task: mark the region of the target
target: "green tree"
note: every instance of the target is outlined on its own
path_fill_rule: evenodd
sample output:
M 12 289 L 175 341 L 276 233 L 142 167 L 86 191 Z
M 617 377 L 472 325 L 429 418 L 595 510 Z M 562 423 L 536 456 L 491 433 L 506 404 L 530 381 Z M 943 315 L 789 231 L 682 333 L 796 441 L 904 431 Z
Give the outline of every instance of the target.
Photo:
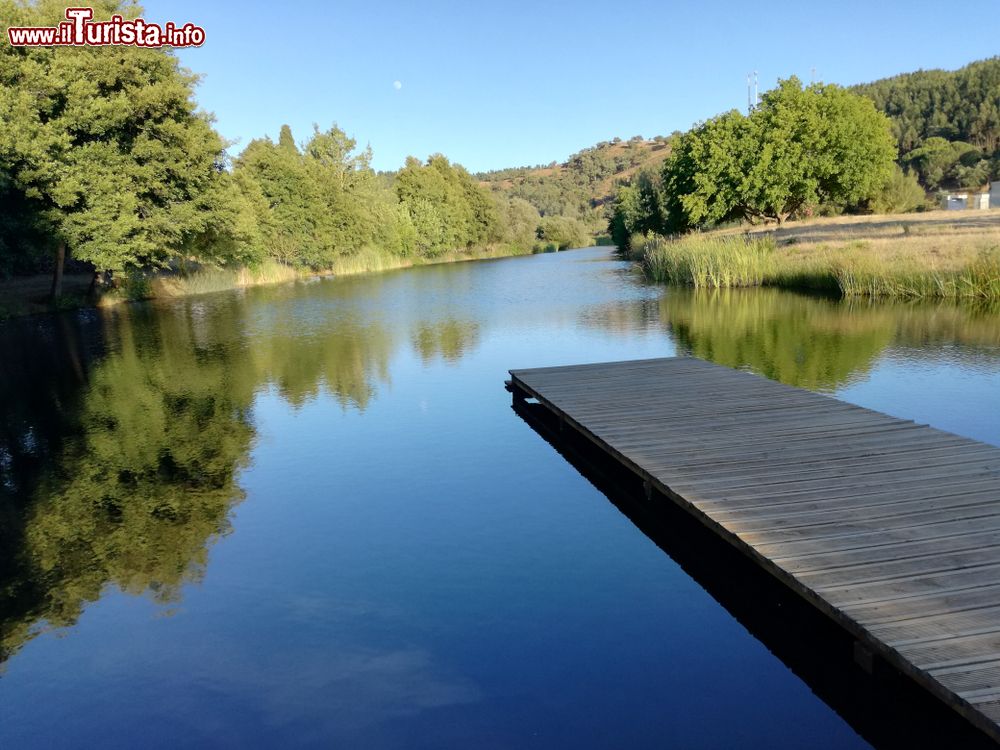
M 663 174 L 667 230 L 676 231 L 738 218 L 782 222 L 804 208 L 821 204 L 846 206 L 869 198 L 887 181 L 895 152 L 886 116 L 876 111 L 871 102 L 834 85 L 815 84 L 804 88 L 794 76 L 765 94 L 761 105 L 746 117 L 735 111 L 713 118 L 682 137 L 665 164 Z
M 870 200 L 869 207 L 876 213 L 903 213 L 916 210 L 927 204 L 927 197 L 915 174 L 910 171 L 904 172 L 899 166 L 895 166 L 890 176 L 881 190 Z
M 298 154 L 299 151 L 294 139 L 290 126 L 287 124 L 282 124 L 279 135 L 278 147 L 284 151 L 290 153 Z
M 253 207 L 268 255 L 274 259 L 290 265 L 319 265 L 326 254 L 327 247 L 319 224 L 323 217 L 324 208 L 320 187 L 306 168 L 302 154 L 277 146 L 267 138 L 252 140 L 234 163 L 234 179 L 248 204 Z
M 640 170 L 629 183 L 618 188 L 611 208 L 608 229 L 614 243 L 622 250 L 629 250 L 632 234 L 662 233 L 664 231 L 663 198 L 659 175 L 647 170 Z
M 523 199 L 514 197 L 508 200 L 501 195 L 495 195 L 498 213 L 501 217 L 502 241 L 510 246 L 523 250 L 528 250 L 532 248 L 537 238 L 537 231 L 540 219 L 539 211 L 531 204 Z
M 963 183 L 963 178 L 970 179 L 970 185 L 985 182 L 988 177 L 988 166 L 979 169 L 978 173 L 968 174 L 965 170 L 970 167 L 975 168 L 982 160 L 980 151 L 971 144 L 935 136 L 926 139 L 916 148 L 909 152 L 905 158 L 906 163 L 916 170 L 925 184 L 932 189 L 940 188 L 947 182 Z
M 453 165 L 440 154 L 431 156 L 425 164 L 412 157 L 407 158 L 404 168 L 395 176 L 394 187 L 399 201 L 406 207 L 417 235 L 417 247 L 422 254 L 432 256 L 446 251 L 487 245 L 501 241 L 503 234 L 498 210 L 489 192 L 477 183 L 465 169 L 458 165 Z
M 212 233 L 220 219 L 205 196 L 219 194 L 224 144 L 212 127 L 210 117 L 197 111 L 192 94 L 197 77 L 181 68 L 174 54 L 166 49 L 146 49 L 122 46 L 87 48 L 17 48 L 0 44 L 0 168 L 37 208 L 37 217 L 58 250 L 53 292 L 58 295 L 62 261 L 67 251 L 101 271 L 121 271 L 131 267 L 165 264 L 195 238 Z M 27 4 L 6 0 L 0 4 L 1 25 L 52 25 L 64 19 L 65 5 L 49 1 Z M 98 3 L 94 14 L 133 16 L 142 12 L 137 5 L 106 1 Z
M 593 243 L 593 238 L 586 225 L 577 219 L 561 216 L 546 216 L 541 219 L 538 231 L 539 239 L 554 243 L 561 249 L 587 246 Z
M 927 139 L 934 137 L 968 142 L 988 154 L 1000 151 L 1000 56 L 971 63 L 956 71 L 926 70 L 901 75 L 853 87 L 852 91 L 871 99 L 877 107 L 891 118 L 893 131 L 900 153 L 905 155 Z

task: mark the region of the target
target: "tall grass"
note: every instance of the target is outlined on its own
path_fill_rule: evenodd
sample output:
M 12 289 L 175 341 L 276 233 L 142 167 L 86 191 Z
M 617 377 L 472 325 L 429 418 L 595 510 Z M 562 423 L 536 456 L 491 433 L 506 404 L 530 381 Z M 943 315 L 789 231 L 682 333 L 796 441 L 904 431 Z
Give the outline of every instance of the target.
M 689 285 L 698 288 L 727 288 L 763 286 L 832 291 L 847 297 L 935 298 L 1000 300 L 1000 246 L 966 247 L 959 252 L 944 255 L 934 246 L 915 245 L 921 240 L 895 240 L 890 245 L 856 241 L 837 247 L 820 246 L 808 247 L 790 246 L 777 247 L 771 237 L 758 238 L 727 235 L 691 235 L 675 240 L 658 237 L 636 237 L 632 247 L 641 253 L 643 270 L 651 280 L 661 283 Z
M 380 272 L 420 265 L 502 257 L 531 253 L 533 249 L 504 245 L 490 247 L 462 249 L 444 253 L 430 258 L 392 254 L 375 247 L 365 247 L 355 252 L 339 256 L 326 268 L 319 270 L 297 268 L 274 261 L 266 261 L 256 266 L 231 269 L 204 267 L 191 271 L 162 275 L 140 274 L 141 278 L 134 280 L 129 276 L 130 281 L 105 300 L 109 304 L 126 299 L 177 297 L 211 293 L 246 287 L 285 283 L 309 276 L 326 275 L 343 276 Z
M 840 261 L 834 263 L 834 273 L 839 287 L 845 296 L 893 297 L 904 298 L 959 298 L 1000 300 L 1000 247 L 980 253 L 973 261 L 962 267 L 956 268 L 921 267 L 911 261 L 890 264 L 873 257 L 859 257 L 848 263 Z
M 745 239 L 737 237 L 715 237 L 695 235 L 672 241 L 654 237 L 645 240 L 643 248 L 643 263 L 647 275 L 656 282 L 691 285 L 697 288 L 727 288 L 761 286 L 773 275 L 775 245 L 772 239 Z
M 301 274 L 295 269 L 273 261 L 268 261 L 254 267 L 232 269 L 204 267 L 189 273 L 158 276 L 152 279 L 149 285 L 149 296 L 158 297 L 176 297 L 211 293 L 244 287 L 282 283 L 297 279 Z M 135 298 L 133 294 L 128 298 Z

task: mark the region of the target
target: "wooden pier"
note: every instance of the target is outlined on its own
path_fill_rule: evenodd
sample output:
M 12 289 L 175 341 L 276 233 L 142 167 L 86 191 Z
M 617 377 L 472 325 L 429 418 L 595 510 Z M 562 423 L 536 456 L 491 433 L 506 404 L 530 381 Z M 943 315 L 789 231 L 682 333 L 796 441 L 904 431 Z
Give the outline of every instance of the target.
M 693 358 L 673 358 L 511 371 L 510 387 L 515 399 L 535 399 L 554 414 L 563 429 L 575 430 L 641 479 L 649 497 L 678 505 L 845 629 L 855 640 L 855 658 L 864 666 L 879 657 L 910 677 L 995 740 L 1000 742 L 1000 448 Z

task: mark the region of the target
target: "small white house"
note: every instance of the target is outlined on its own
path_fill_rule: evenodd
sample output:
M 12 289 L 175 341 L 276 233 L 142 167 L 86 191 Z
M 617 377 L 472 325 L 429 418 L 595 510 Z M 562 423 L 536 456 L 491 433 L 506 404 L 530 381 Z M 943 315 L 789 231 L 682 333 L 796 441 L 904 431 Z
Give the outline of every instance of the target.
M 946 210 L 984 210 L 993 207 L 1000 207 L 1000 181 L 992 184 L 990 192 L 974 193 L 965 193 L 943 194 L 941 198 L 941 207 Z

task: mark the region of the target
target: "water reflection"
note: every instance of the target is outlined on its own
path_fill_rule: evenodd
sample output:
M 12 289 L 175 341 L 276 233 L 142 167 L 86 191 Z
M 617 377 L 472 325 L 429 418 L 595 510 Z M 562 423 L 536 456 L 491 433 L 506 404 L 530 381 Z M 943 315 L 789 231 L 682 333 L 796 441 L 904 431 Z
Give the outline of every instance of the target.
M 996 747 L 993 741 L 907 677 L 879 659 L 870 671 L 860 667 L 854 658 L 854 640 L 847 632 L 762 569 L 748 563 L 742 554 L 676 505 L 661 496 L 648 500 L 640 479 L 574 431 L 561 429 L 557 419 L 543 405 L 515 402 L 512 409 L 667 555 L 674 560 L 774 654 L 872 745 L 885 750 L 919 747 L 960 747 L 968 749 Z
M 479 338 L 479 325 L 474 321 L 464 321 L 449 318 L 434 323 L 422 322 L 417 325 L 412 336 L 412 344 L 425 364 L 429 364 L 439 357 L 452 364 L 457 363 L 463 355 L 475 347 Z
M 908 360 L 934 360 L 946 346 L 953 356 L 956 349 L 966 357 L 981 357 L 993 362 L 1000 344 L 1000 313 L 987 305 L 946 302 L 882 302 L 842 300 L 791 293 L 775 289 L 737 290 L 696 290 L 668 288 L 658 300 L 616 302 L 583 311 L 581 323 L 623 335 L 659 326 L 673 339 L 679 352 L 736 368 L 746 368 L 780 382 L 809 389 L 832 392 L 864 378 L 879 358 L 889 352 L 908 351 Z
M 876 358 L 893 341 L 894 331 L 886 318 L 867 314 L 843 302 L 785 293 L 772 289 L 756 290 L 726 290 L 713 293 L 674 292 L 664 295 L 660 304 L 660 317 L 677 341 L 680 351 L 731 367 L 747 367 L 772 379 L 792 385 L 819 390 L 832 390 L 867 372 Z
M 212 321 L 199 320 L 196 308 L 178 308 L 157 316 L 142 308 L 122 308 L 99 325 L 109 356 L 89 363 L 80 336 L 58 338 L 63 361 L 76 364 L 68 369 L 44 364 L 52 355 L 48 347 L 32 345 L 32 335 L 46 326 L 23 324 L 6 340 L 23 356 L 3 375 L 17 378 L 14 370 L 31 373 L 33 381 L 17 392 L 5 381 L 0 450 L 7 458 L 3 467 L 0 609 L 0 658 L 6 659 L 46 625 L 53 627 L 73 625 L 87 603 L 97 600 L 107 584 L 133 594 L 147 593 L 160 603 L 175 602 L 183 585 L 202 576 L 210 542 L 228 530 L 227 513 L 243 496 L 233 477 L 247 454 L 253 434 L 250 411 L 255 381 L 242 348 L 219 346 L 217 337 L 198 337 L 198 326 L 230 328 L 235 322 L 233 306 L 217 306 Z M 68 318 L 57 318 L 50 331 L 66 330 Z M 91 342 L 96 342 L 94 327 L 86 326 Z M 30 410 L 25 410 L 20 398 L 29 399 Z

